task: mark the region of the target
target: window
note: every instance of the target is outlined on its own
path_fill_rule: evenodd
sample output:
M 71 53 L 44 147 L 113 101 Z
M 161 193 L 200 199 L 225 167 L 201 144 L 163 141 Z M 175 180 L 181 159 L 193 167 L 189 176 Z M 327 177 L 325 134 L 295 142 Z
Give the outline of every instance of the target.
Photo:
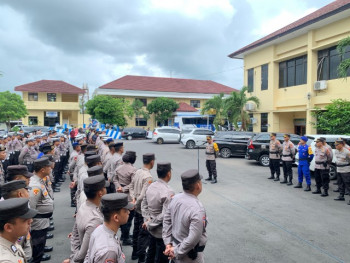
M 253 92 L 254 90 L 254 69 L 249 69 L 248 72 L 248 92 Z
M 268 113 L 261 113 L 261 132 L 267 132 L 268 130 Z
M 281 88 L 306 84 L 307 80 L 307 56 L 305 55 L 306 56 L 299 57 L 286 61 L 280 63 L 279 66 L 279 88 Z
M 340 63 L 346 59 L 350 58 L 350 46 L 346 47 L 344 51 L 344 55 L 342 56 L 337 52 L 336 46 L 335 46 L 328 49 L 318 51 L 318 72 L 317 79 L 320 80 L 327 80 L 334 79 L 338 78 L 338 67 Z M 349 68 L 347 76 L 350 76 L 350 70 Z
M 194 107 L 195 108 L 200 108 L 200 100 L 191 100 L 190 102 L 190 106 Z
M 254 117 L 253 114 L 249 114 L 250 122 L 249 120 L 248 129 L 247 130 L 251 132 L 253 131 L 252 117 L 253 118 Z
M 148 106 L 147 105 L 147 99 L 142 98 L 138 98 L 135 100 L 138 100 L 142 102 L 144 107 Z
M 207 130 L 196 130 L 192 133 L 195 135 L 213 135 L 215 134 L 211 131 Z
M 56 100 L 56 93 L 47 93 L 47 101 L 51 102 L 55 102 Z
M 268 64 L 266 64 L 261 66 L 261 90 L 267 90 L 268 88 Z
M 29 116 L 28 119 L 28 124 L 31 125 L 38 125 L 38 117 L 36 116 Z
M 147 126 L 147 119 L 143 118 L 135 118 L 135 125 L 138 126 Z
M 28 101 L 38 101 L 38 93 L 28 93 Z

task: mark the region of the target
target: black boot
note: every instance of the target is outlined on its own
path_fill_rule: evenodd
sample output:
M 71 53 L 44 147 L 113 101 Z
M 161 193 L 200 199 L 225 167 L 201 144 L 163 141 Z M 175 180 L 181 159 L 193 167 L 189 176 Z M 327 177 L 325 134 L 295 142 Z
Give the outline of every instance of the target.
M 210 175 L 209 177 L 204 180 L 206 181 L 212 181 L 212 177 Z
M 276 177 L 277 178 L 273 180 L 275 181 L 280 181 L 279 176 L 278 174 Z
M 293 188 L 302 188 L 302 183 L 298 182 L 298 184 Z
M 344 195 L 341 194 L 336 198 L 333 200 L 340 201 L 345 201 Z
M 321 196 L 324 197 L 328 196 L 328 189 L 325 189 L 323 193 L 322 192 Z
M 284 181 L 279 182 L 282 184 L 287 184 L 288 183 L 287 178 L 288 177 L 284 177 Z
M 307 187 L 303 190 L 306 191 L 311 191 L 311 185 L 307 185 Z
M 268 178 L 266 179 L 275 179 L 274 175 L 273 174 Z
M 350 199 L 347 204 L 350 205 Z
M 293 185 L 292 181 L 292 177 L 287 184 L 288 186 Z
M 216 184 L 217 183 L 217 179 L 215 177 L 214 180 L 210 183 L 212 184 Z
M 321 194 L 322 193 L 320 188 L 318 187 L 317 186 L 317 190 L 312 192 L 312 194 Z
M 333 192 L 339 192 L 339 189 L 335 189 L 337 190 L 333 190 Z

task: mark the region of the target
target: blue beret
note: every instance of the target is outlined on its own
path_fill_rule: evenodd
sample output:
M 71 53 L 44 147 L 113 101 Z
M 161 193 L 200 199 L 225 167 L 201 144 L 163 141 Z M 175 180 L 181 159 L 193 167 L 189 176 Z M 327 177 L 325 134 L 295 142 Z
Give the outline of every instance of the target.
M 308 137 L 304 136 L 302 136 L 301 139 L 302 140 L 306 142 L 308 141 Z
M 74 147 L 75 147 L 79 145 L 79 144 L 80 143 L 76 142 L 71 145 Z

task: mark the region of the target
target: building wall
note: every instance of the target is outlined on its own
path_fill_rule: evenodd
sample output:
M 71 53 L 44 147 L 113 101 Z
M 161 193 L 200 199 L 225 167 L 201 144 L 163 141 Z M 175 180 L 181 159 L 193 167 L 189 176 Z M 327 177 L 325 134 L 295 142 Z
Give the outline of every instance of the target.
M 316 132 L 311 123 L 315 121 L 311 115 L 312 110 L 316 107 L 322 108 L 333 100 L 339 98 L 350 98 L 350 83 L 341 79 L 327 80 L 328 89 L 323 91 L 314 91 L 313 86 L 317 78 L 318 51 L 324 49 L 337 45 L 338 41 L 350 35 L 350 16 L 348 18 L 329 24 L 321 28 L 310 31 L 301 36 L 292 39 L 279 44 L 270 46 L 244 56 L 244 85 L 248 84 L 247 70 L 254 67 L 254 91 L 247 96 L 257 96 L 260 100 L 262 106 L 253 113 L 258 122 L 252 126 L 255 132 L 260 132 L 260 113 L 264 112 L 269 113 L 268 118 L 269 123 L 268 132 L 294 132 L 294 120 L 301 116 L 306 117 L 306 133 L 311 134 Z M 279 63 L 303 55 L 307 55 L 307 84 L 283 88 L 279 88 Z M 261 90 L 261 65 L 269 64 L 268 79 L 268 90 Z

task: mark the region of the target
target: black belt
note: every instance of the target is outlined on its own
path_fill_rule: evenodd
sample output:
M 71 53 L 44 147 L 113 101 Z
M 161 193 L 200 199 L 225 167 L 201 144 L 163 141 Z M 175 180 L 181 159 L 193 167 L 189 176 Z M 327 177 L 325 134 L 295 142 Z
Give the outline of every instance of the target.
M 316 164 L 322 164 L 326 163 L 326 161 L 324 162 L 319 162 L 315 161 Z
M 276 152 L 271 152 L 271 151 L 268 153 L 273 154 L 279 154 L 279 152 L 275 151 Z
M 292 154 L 288 155 L 281 155 L 284 157 L 292 157 Z
M 350 164 L 336 164 L 336 167 L 343 167 L 350 166 Z
M 49 213 L 41 214 L 37 214 L 34 218 L 50 218 L 52 216 L 53 212 Z
M 215 155 L 215 153 L 210 153 L 206 152 L 207 155 Z

